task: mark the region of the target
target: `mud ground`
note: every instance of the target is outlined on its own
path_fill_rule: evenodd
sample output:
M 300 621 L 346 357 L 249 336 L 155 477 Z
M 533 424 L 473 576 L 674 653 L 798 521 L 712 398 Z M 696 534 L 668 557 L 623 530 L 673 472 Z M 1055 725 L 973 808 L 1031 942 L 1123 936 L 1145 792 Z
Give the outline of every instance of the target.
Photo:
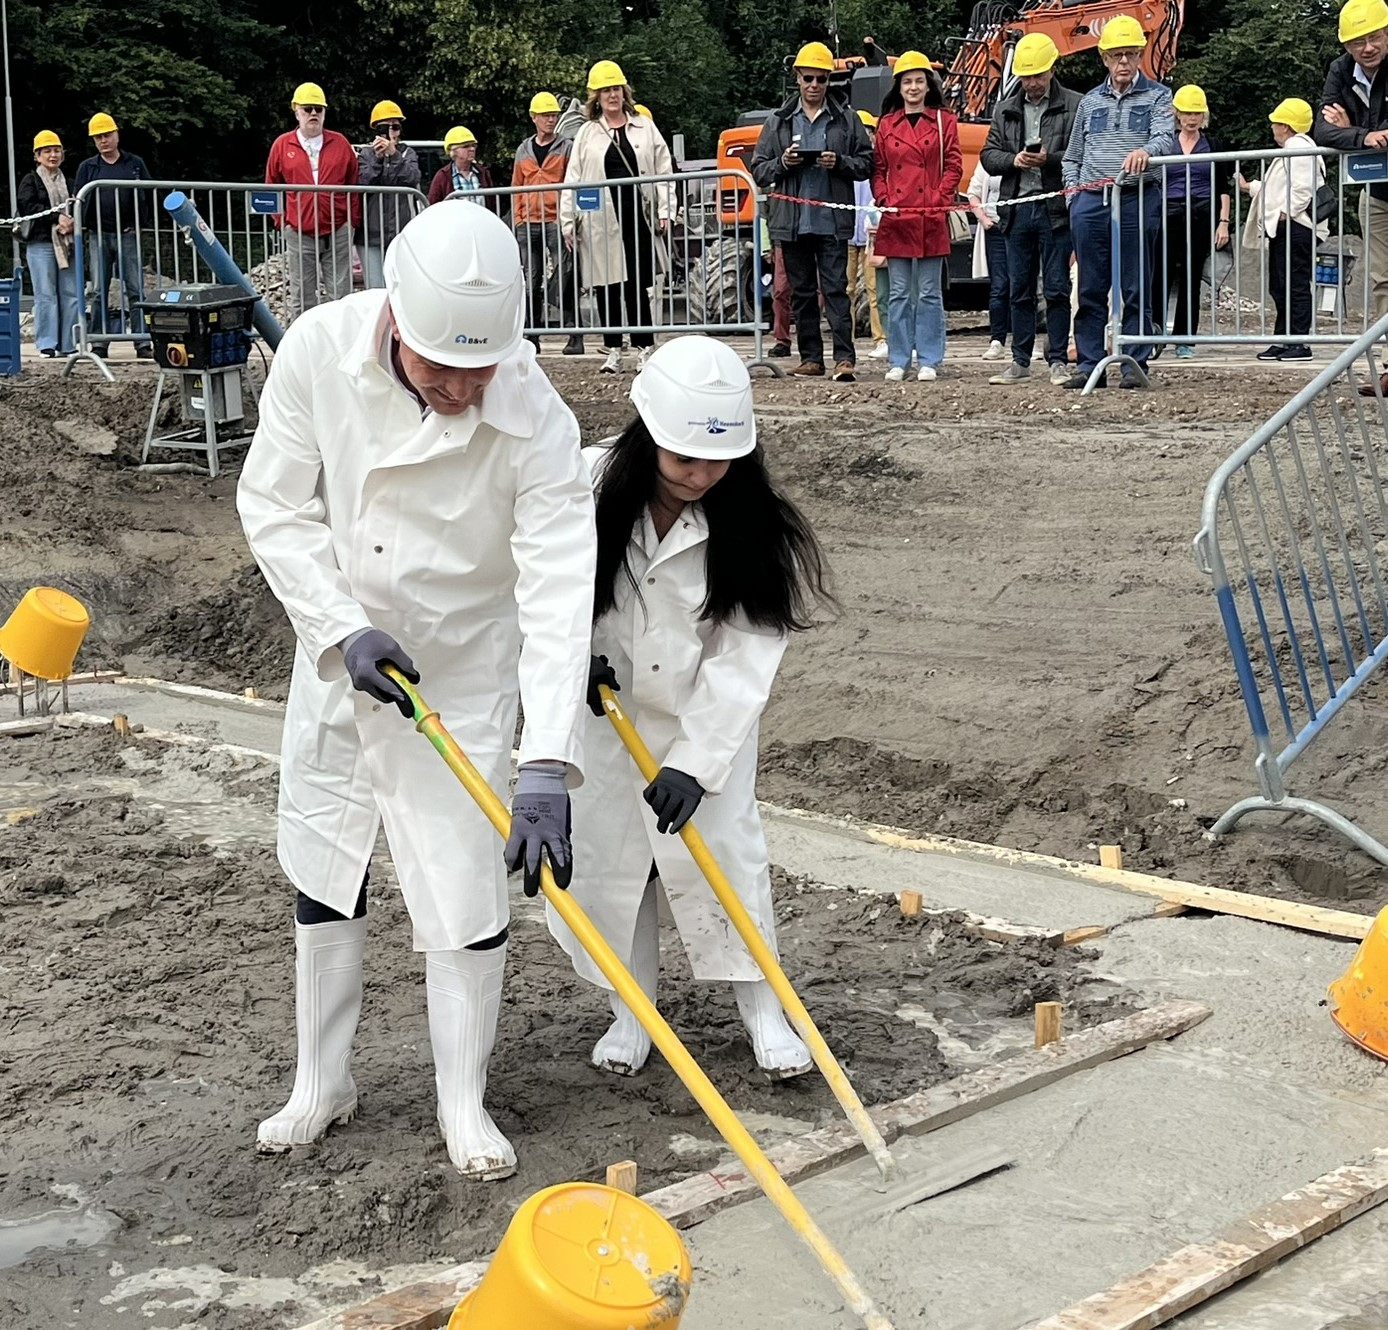
M 489 1251 L 522 1198 L 552 1181 L 601 1177 L 608 1162 L 637 1159 L 643 1190 L 685 1177 L 722 1157 L 716 1134 L 658 1054 L 640 1078 L 613 1078 L 589 1067 L 586 1053 L 607 1024 L 606 1002 L 574 976 L 532 907 L 514 925 L 507 994 L 488 1095 L 495 1117 L 519 1148 L 521 1172 L 498 1186 L 466 1186 L 452 1171 L 438 1135 L 420 962 L 387 872 L 373 886 L 365 1004 L 355 1068 L 361 1099 L 360 1116 L 313 1148 L 267 1159 L 252 1150 L 256 1120 L 279 1107 L 293 1079 L 292 902 L 268 843 L 216 848 L 172 834 L 160 801 L 215 781 L 222 792 L 217 814 L 231 829 L 272 806 L 274 771 L 231 768 L 194 750 L 101 733 L 65 732 L 2 741 L 0 771 L 9 824 L 0 828 L 0 911 L 7 939 L 0 1002 L 0 1219 L 23 1220 L 59 1207 L 54 1185 L 113 1228 L 93 1249 L 38 1253 L 0 1278 L 0 1326 L 123 1324 L 101 1273 L 168 1262 L 267 1276 L 294 1275 L 318 1261 L 359 1260 L 375 1266 L 475 1258 Z M 1109 985 L 1087 979 L 1080 951 L 983 941 L 948 919 L 904 919 L 889 897 L 830 890 L 779 873 L 776 885 L 781 946 L 787 969 L 867 1103 L 896 1098 L 1025 1044 L 1035 1001 L 1061 999 L 1077 1026 L 1112 1017 L 1126 1000 Z M 662 1008 L 710 1074 L 764 1140 L 825 1123 L 839 1112 L 820 1077 L 770 1087 L 759 1080 L 729 992 L 692 984 L 673 933 L 666 932 Z M 205 1323 L 239 1329 L 268 1322 L 221 1307 Z M 946 1054 L 929 1021 L 975 1055 Z M 37 805 L 22 803 L 26 789 L 49 792 Z M 272 1323 L 296 1323 L 284 1307 Z
M 779 802 L 1067 856 L 1093 858 L 1096 843 L 1121 843 L 1131 868 L 1371 911 L 1383 903 L 1386 872 L 1307 819 L 1253 818 L 1218 845 L 1203 833 L 1228 804 L 1254 789 L 1247 726 L 1211 594 L 1190 553 L 1205 482 L 1215 466 L 1306 378 L 1300 367 L 1157 362 L 1155 393 L 1104 392 L 1082 401 L 1041 381 L 1009 392 L 986 384 L 994 365 L 972 359 L 974 338 L 955 337 L 943 377 L 933 385 L 758 382 L 759 417 L 773 467 L 816 526 L 833 563 L 841 613 L 791 646 L 763 727 L 762 795 Z M 288 628 L 248 557 L 234 516 L 234 477 L 151 476 L 131 471 L 151 393 L 147 367 L 123 364 L 112 388 L 40 371 L 0 391 L 7 521 L 0 531 L 0 599 L 10 602 L 35 581 L 54 581 L 88 600 L 96 622 L 82 662 L 283 697 L 292 650 Z M 1370 687 L 1293 770 L 1293 788 L 1319 793 L 1380 836 L 1388 835 L 1383 779 L 1388 743 L 1379 686 Z M 564 360 L 549 345 L 541 361 L 574 407 L 589 441 L 620 429 L 629 417 L 625 381 L 597 376 L 595 358 Z M 53 425 L 76 418 L 108 427 L 120 441 L 113 455 L 96 458 L 74 447 Z

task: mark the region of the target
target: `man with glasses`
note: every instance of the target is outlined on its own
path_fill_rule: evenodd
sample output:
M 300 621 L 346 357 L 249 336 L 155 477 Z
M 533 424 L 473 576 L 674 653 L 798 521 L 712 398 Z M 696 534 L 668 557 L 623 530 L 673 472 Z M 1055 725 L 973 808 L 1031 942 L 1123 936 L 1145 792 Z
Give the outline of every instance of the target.
M 779 247 L 791 291 L 801 362 L 791 374 L 803 377 L 824 376 L 825 368 L 819 301 L 821 293 L 833 341 L 835 381 L 853 381 L 855 374 L 854 328 L 847 282 L 848 244 L 854 233 L 854 183 L 871 176 L 872 150 L 864 125 L 841 98 L 829 96 L 829 78 L 834 66 L 833 55 L 823 43 L 813 42 L 802 47 L 794 62 L 798 91 L 764 124 L 749 168 L 757 185 L 771 194 L 769 226 L 772 244 Z
M 364 186 L 386 186 L 417 190 L 421 179 L 421 169 L 415 150 L 401 141 L 404 117 L 400 106 L 389 99 L 377 103 L 371 114 L 372 141 L 358 151 L 358 181 Z M 402 227 L 420 209 L 414 199 L 404 192 L 391 195 L 365 196 L 362 208 L 363 219 L 361 248 L 364 283 L 367 288 L 384 287 L 383 266 L 384 254 Z
M 1099 39 L 1099 50 L 1108 74 L 1105 82 L 1081 98 L 1061 170 L 1065 188 L 1090 185 L 1071 196 L 1070 221 L 1078 268 L 1079 305 L 1073 324 L 1079 367 L 1061 386 L 1081 390 L 1104 355 L 1112 282 L 1111 189 L 1120 191 L 1120 282 L 1123 308 L 1122 331 L 1125 336 L 1150 335 L 1154 329 L 1148 296 L 1162 206 L 1160 173 L 1150 168 L 1149 159 L 1173 151 L 1175 124 L 1171 90 L 1141 74 L 1140 64 L 1147 40 L 1137 19 L 1122 14 L 1108 21 Z M 1125 346 L 1125 350 L 1145 372 L 1151 346 Z M 1141 388 L 1145 377 L 1125 367 L 1120 387 Z
M 287 280 L 287 317 L 290 322 L 319 303 L 321 289 L 331 301 L 352 293 L 352 232 L 360 221 L 360 198 L 357 194 L 312 191 L 286 193 L 280 218 Z M 358 156 L 344 135 L 325 129 L 326 98 L 319 84 L 303 83 L 295 91 L 290 104 L 298 126 L 273 141 L 267 162 L 265 179 L 268 184 L 305 185 L 357 185 L 359 178 Z

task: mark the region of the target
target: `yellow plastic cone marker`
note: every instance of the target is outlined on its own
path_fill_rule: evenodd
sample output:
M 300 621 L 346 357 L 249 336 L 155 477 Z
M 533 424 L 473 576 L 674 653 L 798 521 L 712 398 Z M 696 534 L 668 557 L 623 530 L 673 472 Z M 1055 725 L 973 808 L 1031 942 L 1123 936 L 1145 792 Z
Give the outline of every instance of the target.
M 594 1183 L 567 1183 L 547 1189 L 528 1199 L 515 1215 L 480 1285 L 464 1297 L 448 1322 L 447 1330 L 595 1330 L 677 1330 L 689 1293 L 692 1269 L 684 1244 L 670 1223 L 644 1202 L 625 1193 Z
M 893 1330 L 892 1323 L 879 1310 L 833 1244 L 808 1213 L 735 1114 L 575 900 L 556 886 L 548 863 L 541 862 L 541 892 L 594 961 L 595 965 L 622 999 L 759 1187 L 810 1249 L 840 1291 L 849 1310 L 862 1319 L 868 1330 Z M 400 686 L 414 707 L 417 731 L 427 737 L 502 837 L 510 836 L 509 811 L 408 680 L 394 667 L 383 663 L 382 670 Z
M 1366 1051 L 1388 1060 L 1388 906 L 1378 915 L 1359 947 L 1346 973 L 1328 987 L 1331 1018 L 1348 1037 Z
M 69 594 L 52 587 L 39 587 L 28 590 L 0 630 L 0 654 L 22 672 L 38 679 L 57 681 L 70 677 L 75 657 L 91 621 L 86 608 Z
M 767 943 L 748 914 L 736 892 L 691 820 L 678 833 L 709 883 L 723 909 L 803 1040 L 836 1098 L 860 1136 L 885 1180 L 895 1176 L 896 1165 L 882 1136 Z M 599 685 L 598 692 L 608 717 L 647 782 L 655 780 L 660 767 L 608 685 Z

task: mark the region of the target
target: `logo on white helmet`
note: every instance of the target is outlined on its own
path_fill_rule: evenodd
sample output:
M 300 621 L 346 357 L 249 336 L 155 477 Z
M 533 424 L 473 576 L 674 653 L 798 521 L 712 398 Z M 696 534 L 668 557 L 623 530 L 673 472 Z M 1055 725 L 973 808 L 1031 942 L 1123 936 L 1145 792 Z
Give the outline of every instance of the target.
M 455 338 L 455 344 L 459 345 L 474 346 L 483 346 L 487 345 L 490 339 L 489 337 L 473 337 L 466 334 L 458 334 Z
M 703 427 L 709 435 L 719 435 L 727 432 L 731 429 L 738 429 L 745 428 L 746 422 L 742 420 L 724 420 L 714 416 L 710 416 L 705 419 L 687 421 L 687 425 L 695 427 Z

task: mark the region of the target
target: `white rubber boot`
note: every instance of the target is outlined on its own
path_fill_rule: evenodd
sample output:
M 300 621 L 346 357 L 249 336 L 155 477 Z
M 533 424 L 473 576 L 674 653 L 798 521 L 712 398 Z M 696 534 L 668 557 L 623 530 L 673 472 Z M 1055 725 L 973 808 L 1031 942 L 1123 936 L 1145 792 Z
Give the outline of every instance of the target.
M 594 1066 L 617 1075 L 634 1076 L 642 1070 L 652 1049 L 650 1037 L 627 1006 L 614 992 L 609 998 L 615 1021 L 593 1049 L 591 1060 Z M 633 977 L 649 999 L 655 1003 L 658 987 L 659 965 L 659 923 L 656 895 L 656 879 L 648 882 L 637 916 L 630 968 Z
M 333 1125 L 349 1122 L 357 1110 L 357 1094 L 350 1068 L 353 1042 L 362 1004 L 362 962 L 367 922 L 365 918 L 308 925 L 296 924 L 296 995 L 297 1067 L 292 1095 L 284 1108 L 258 1125 L 257 1150 L 277 1154 L 316 1141 Z
M 769 1080 L 785 1080 L 802 1075 L 811 1070 L 814 1064 L 808 1048 L 792 1028 L 769 983 L 762 981 L 733 982 L 732 986 L 740 1013 L 751 1040 L 757 1064 Z
M 464 1177 L 482 1182 L 510 1177 L 516 1170 L 516 1154 L 483 1106 L 488 1066 L 495 1040 L 507 948 L 504 944 L 487 951 L 433 951 L 426 953 L 426 981 L 430 1035 L 435 1065 L 439 1125 L 452 1163 Z

